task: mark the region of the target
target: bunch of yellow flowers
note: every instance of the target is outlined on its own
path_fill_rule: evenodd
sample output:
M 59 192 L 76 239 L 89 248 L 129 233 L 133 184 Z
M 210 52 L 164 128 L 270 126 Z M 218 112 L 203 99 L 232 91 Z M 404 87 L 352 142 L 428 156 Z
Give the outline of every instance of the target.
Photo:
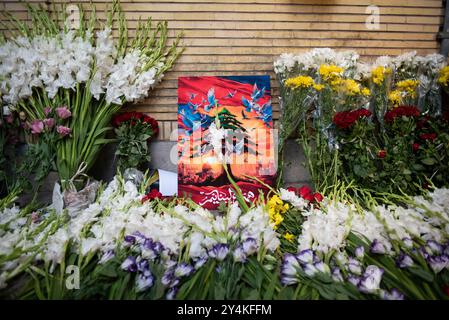
M 417 80 L 412 79 L 408 79 L 398 82 L 397 85 L 396 84 L 397 90 L 401 91 L 414 98 L 416 97 L 416 87 L 418 86 L 420 82 Z
M 301 76 L 303 75 L 287 79 L 284 83 L 286 87 L 293 88 L 291 89 L 304 88 L 308 88 L 313 87 L 315 90 L 320 91 L 324 88 L 324 86 L 320 84 L 316 84 L 312 77 L 308 76 Z
M 352 79 L 346 79 L 341 81 L 340 86 L 341 90 L 345 92 L 347 95 L 352 96 L 358 95 L 369 96 L 371 93 L 369 89 L 365 87 L 362 87 L 359 83 Z
M 440 70 L 440 75 L 438 79 L 438 83 L 443 86 L 448 86 L 449 84 L 449 66 L 446 66 Z
M 371 71 L 371 76 L 373 83 L 377 85 L 381 85 L 384 81 L 385 80 L 385 76 L 390 74 L 392 73 L 392 69 L 390 68 L 386 68 L 382 66 L 378 66 Z
M 319 69 L 319 73 L 323 81 L 329 82 L 332 87 L 339 85 L 341 81 L 341 77 L 344 71 L 345 70 L 341 67 L 334 65 L 322 64 Z
M 390 92 L 388 98 L 391 104 L 396 107 L 397 106 L 399 106 L 402 102 L 402 92 L 399 90 L 394 90 Z
M 269 213 L 270 221 L 275 224 L 274 225 L 276 229 L 280 225 L 284 219 L 283 215 L 284 215 L 287 210 L 289 209 L 289 205 L 288 204 L 283 202 L 278 195 L 275 195 L 269 199 L 268 204 Z

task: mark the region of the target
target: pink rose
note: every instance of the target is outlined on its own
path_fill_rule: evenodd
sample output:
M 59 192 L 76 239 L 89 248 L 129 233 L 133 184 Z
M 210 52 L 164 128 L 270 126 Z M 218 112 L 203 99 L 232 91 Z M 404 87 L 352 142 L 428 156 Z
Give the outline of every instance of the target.
M 71 113 L 69 109 L 65 106 L 61 107 L 56 108 L 56 112 L 59 118 L 62 119 L 66 119 L 70 117 L 71 115 Z
M 45 109 L 44 107 L 44 112 L 45 116 L 48 116 L 52 110 L 52 108 L 50 107 L 46 107 Z
M 71 129 L 67 127 L 63 126 L 57 126 L 57 132 L 63 137 L 64 137 L 70 134 L 71 133 Z
M 43 131 L 44 127 L 44 123 L 40 120 L 33 120 L 30 126 L 32 135 L 33 134 L 39 134 Z
M 43 122 L 46 128 L 50 129 L 53 128 L 54 124 L 55 126 L 55 120 L 52 118 L 46 118 L 48 119 L 44 119 Z

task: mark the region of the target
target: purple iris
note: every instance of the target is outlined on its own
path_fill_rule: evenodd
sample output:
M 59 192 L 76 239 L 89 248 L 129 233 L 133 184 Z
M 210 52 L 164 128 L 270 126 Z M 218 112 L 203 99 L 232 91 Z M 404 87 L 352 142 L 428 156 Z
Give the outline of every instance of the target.
M 136 272 L 137 270 L 136 260 L 134 257 L 130 256 L 126 258 L 121 265 L 121 268 L 129 272 Z
M 178 278 L 190 275 L 194 270 L 193 266 L 192 266 L 189 264 L 185 263 L 181 263 L 175 268 L 174 273 L 175 277 L 179 277 Z
M 380 285 L 384 271 L 384 270 L 374 265 L 369 265 L 366 269 L 364 274 L 358 285 L 358 289 L 362 292 L 367 293 L 373 293 L 380 289 Z
M 347 267 L 350 272 L 356 275 L 360 275 L 362 273 L 362 269 L 361 265 L 359 261 L 351 257 L 352 258 L 349 258 Z
M 296 277 L 297 273 L 300 268 L 300 265 L 297 259 L 294 255 L 290 254 L 285 254 L 283 260 L 281 267 L 281 283 L 284 285 L 291 285 L 297 283 L 298 281 Z
M 141 292 L 146 290 L 152 287 L 154 283 L 154 277 L 153 277 L 150 272 L 149 274 L 139 274 L 137 278 L 136 279 L 136 288 L 138 292 Z
M 376 254 L 384 254 L 386 253 L 386 249 L 384 245 L 379 241 L 377 239 L 373 239 L 375 240 L 371 243 L 370 250 L 370 252 Z
M 443 247 L 437 242 L 433 240 L 428 240 L 426 243 L 427 247 L 431 250 L 432 254 L 440 255 L 443 251 Z
M 233 255 L 234 261 L 242 263 L 246 262 L 247 258 L 246 253 L 245 255 L 245 251 L 243 247 L 244 246 L 239 246 L 234 250 Z
M 105 263 L 111 259 L 115 256 L 114 250 L 109 250 L 105 252 L 102 256 L 99 261 L 99 264 L 101 264 Z
M 312 250 L 311 249 L 307 249 L 307 250 L 300 251 L 296 256 L 297 260 L 303 264 L 308 264 L 313 263 L 314 259 L 314 254 Z
M 427 260 L 430 266 L 433 270 L 435 273 L 439 273 L 441 271 L 445 268 L 449 267 L 449 257 L 445 255 L 441 255 L 441 256 L 430 257 L 429 256 Z
M 174 287 L 175 286 L 179 283 L 179 279 L 175 276 L 174 271 L 173 269 L 169 269 L 167 270 L 166 270 L 161 280 L 161 283 L 166 286 L 170 287 Z
M 411 257 L 402 252 L 401 252 L 397 259 L 396 260 L 396 265 L 400 268 L 406 268 L 412 266 L 414 263 Z
M 157 258 L 159 256 L 160 252 L 158 246 L 158 242 L 153 242 L 153 240 L 151 239 L 146 239 L 141 246 L 142 257 L 147 258 L 145 259 L 153 260 Z
M 208 253 L 211 258 L 214 258 L 219 261 L 223 261 L 225 259 L 229 252 L 229 246 L 226 244 L 222 244 L 217 244 L 212 247 L 212 248 Z
M 136 237 L 131 235 L 128 235 L 124 237 L 124 240 L 127 244 L 132 245 L 136 242 Z
M 347 280 L 352 284 L 357 287 L 359 285 L 361 277 L 360 279 L 360 277 L 351 275 L 352 276 L 349 276 Z
M 166 295 L 166 299 L 168 300 L 172 300 L 175 299 L 177 294 L 179 290 L 177 287 L 172 287 L 174 288 L 170 288 Z
M 381 294 L 381 298 L 384 300 L 404 300 L 405 298 L 405 297 L 401 292 L 394 288 L 390 291 L 392 292 L 382 291 Z
M 322 273 L 326 273 L 328 274 L 330 273 L 330 269 L 328 265 L 321 261 L 319 262 L 314 263 L 314 266 L 316 270 Z
M 145 240 L 147 240 L 147 237 L 140 232 L 138 231 L 134 232 L 133 235 L 134 237 L 136 242 L 140 244 L 143 243 L 144 243 Z
M 201 257 L 197 260 L 196 261 L 194 267 L 197 271 L 200 268 L 207 262 L 208 258 L 209 257 Z
M 137 262 L 137 270 L 141 272 L 145 272 L 144 271 L 149 269 L 149 264 L 148 260 L 144 259 L 141 259 L 141 260 Z
M 360 260 L 362 260 L 364 256 L 365 250 L 363 246 L 360 246 L 355 249 L 355 256 Z
M 333 269 L 331 275 L 332 273 L 332 279 L 336 282 L 342 282 L 344 281 L 343 277 L 341 273 L 341 271 L 338 267 Z
M 314 276 L 318 271 L 316 267 L 312 264 L 305 264 L 303 267 L 303 269 L 306 275 L 310 277 Z
M 246 254 L 246 256 L 249 256 L 257 252 L 258 248 L 257 241 L 253 238 L 248 238 L 243 242 L 242 246 L 244 254 Z

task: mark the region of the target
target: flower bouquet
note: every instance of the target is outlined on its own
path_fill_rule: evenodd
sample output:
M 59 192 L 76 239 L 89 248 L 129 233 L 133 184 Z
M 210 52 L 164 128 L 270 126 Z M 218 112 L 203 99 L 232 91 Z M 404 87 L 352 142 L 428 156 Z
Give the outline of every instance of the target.
M 178 49 L 180 34 L 170 47 L 166 50 L 167 32 L 167 22 L 159 22 L 154 29 L 150 20 L 138 24 L 134 38 L 130 41 L 128 37 L 127 23 L 118 1 L 114 0 L 107 14 L 107 18 L 104 24 L 96 19 L 95 7 L 88 17 L 84 12 L 82 6 L 77 6 L 80 13 L 79 23 L 73 29 L 68 23 L 66 11 L 64 5 L 51 14 L 41 7 L 27 5 L 32 23 L 29 25 L 9 15 L 12 30 L 17 30 L 10 38 L 3 38 L 0 47 L 0 68 L 2 76 L 0 88 L 4 101 L 25 114 L 28 122 L 37 124 L 38 131 L 46 116 L 46 109 L 55 112 L 57 107 L 64 106 L 71 115 L 66 121 L 65 128 L 60 130 L 66 137 L 57 141 L 54 145 L 48 145 L 52 153 L 56 154 L 55 164 L 64 189 L 70 187 L 75 174 L 88 171 L 93 164 L 101 147 L 112 140 L 105 138 L 112 117 L 124 103 L 137 101 L 147 96 L 149 91 L 162 79 L 164 73 L 171 68 L 183 50 Z M 118 29 L 117 39 L 113 38 L 112 28 Z
M 148 142 L 152 139 L 156 137 L 159 131 L 158 124 L 156 120 L 142 113 L 134 112 L 129 112 L 120 114 L 114 117 L 112 121 L 118 143 L 115 155 L 118 156 L 117 167 L 121 172 L 128 168 L 135 168 L 140 169 L 145 163 L 150 161 L 150 157 L 148 153 Z

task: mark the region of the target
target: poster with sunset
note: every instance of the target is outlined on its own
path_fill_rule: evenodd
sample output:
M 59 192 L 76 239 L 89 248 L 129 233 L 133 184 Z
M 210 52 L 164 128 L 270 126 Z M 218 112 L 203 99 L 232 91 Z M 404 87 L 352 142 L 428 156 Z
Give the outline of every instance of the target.
M 261 192 L 265 192 L 266 188 L 263 184 L 270 185 L 274 184 L 276 173 L 276 153 L 274 141 L 270 87 L 270 77 L 266 76 L 223 76 L 179 77 L 178 85 L 178 196 L 191 196 L 195 202 L 208 209 L 216 209 L 221 202 L 235 201 L 235 195 L 225 169 L 240 188 L 246 200 L 250 202 L 256 200 Z

